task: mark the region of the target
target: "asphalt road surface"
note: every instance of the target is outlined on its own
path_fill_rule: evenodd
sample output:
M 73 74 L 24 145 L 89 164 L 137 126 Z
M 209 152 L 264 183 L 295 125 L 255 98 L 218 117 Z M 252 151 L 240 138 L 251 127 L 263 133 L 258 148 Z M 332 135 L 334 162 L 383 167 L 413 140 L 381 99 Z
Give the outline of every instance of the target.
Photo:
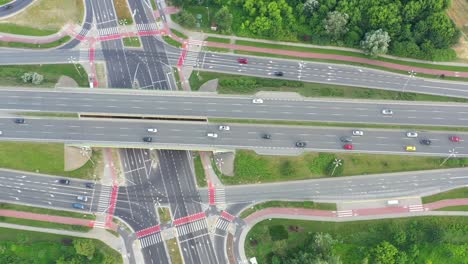
M 11 15 L 16 13 L 17 12 L 18 12 L 24 8 L 25 8 L 35 0 L 17 0 L 7 4 L 1 5 L 0 8 L 0 18 L 4 18 Z
M 3 110 L 58 112 L 103 113 L 139 115 L 229 118 L 317 121 L 328 122 L 392 124 L 466 127 L 468 123 L 468 104 L 414 102 L 392 101 L 375 101 L 335 99 L 296 99 L 278 98 L 279 95 L 273 95 L 269 98 L 263 98 L 263 104 L 253 104 L 251 96 L 239 96 L 193 95 L 185 93 L 158 94 L 128 91 L 120 93 L 83 91 L 72 89 L 55 91 L 35 90 L 0 90 L 0 104 Z M 382 109 L 390 109 L 394 112 L 392 116 L 382 115 Z
M 202 122 L 183 122 L 141 121 L 65 119 L 26 119 L 25 124 L 16 124 L 12 118 L 2 118 L 0 122 L 3 134 L 0 140 L 16 141 L 63 142 L 74 144 L 101 146 L 111 146 L 174 149 L 201 149 L 220 150 L 251 149 L 261 153 L 270 154 L 298 154 L 304 151 L 340 151 L 388 154 L 404 154 L 446 156 L 452 151 L 458 156 L 463 157 L 468 156 L 468 133 L 420 131 L 417 138 L 408 138 L 403 130 L 364 129 L 365 136 L 352 136 L 352 129 L 343 128 L 270 126 L 264 125 L 244 125 L 236 124 L 230 125 L 230 131 L 220 131 L 218 124 L 210 124 Z M 460 136 L 462 140 L 456 143 L 450 141 L 449 137 L 454 135 Z M 345 143 L 354 145 L 354 150 L 343 150 Z M 306 142 L 305 148 L 298 148 L 295 144 L 299 141 Z M 406 146 L 415 146 L 417 151 L 411 152 L 405 151 Z M 431 140 L 431 145 L 424 145 L 419 142 L 423 139 Z M 143 137 L 152 137 L 152 143 L 143 142 Z M 148 127 L 158 129 L 157 133 L 147 132 Z M 342 136 L 352 139 L 350 143 L 341 141 Z M 207 133 L 217 133 L 217 138 L 208 137 Z M 271 139 L 262 138 L 265 133 L 271 134 Z

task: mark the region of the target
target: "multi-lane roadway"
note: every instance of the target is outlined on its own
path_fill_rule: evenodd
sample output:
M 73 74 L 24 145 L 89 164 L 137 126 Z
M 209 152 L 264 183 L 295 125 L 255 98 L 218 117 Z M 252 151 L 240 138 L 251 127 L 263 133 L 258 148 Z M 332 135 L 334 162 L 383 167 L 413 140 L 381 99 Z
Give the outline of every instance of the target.
M 3 110 L 90 113 L 100 113 L 130 115 L 186 117 L 232 118 L 255 119 L 316 121 L 329 122 L 394 124 L 468 127 L 468 105 L 459 103 L 441 103 L 390 101 L 374 101 L 337 99 L 281 98 L 276 94 L 263 99 L 263 103 L 259 104 L 253 103 L 252 96 L 225 96 L 178 93 L 155 93 L 124 91 L 119 93 L 98 91 L 94 92 L 73 89 L 59 90 L 32 90 L 10 89 L 0 91 L 0 104 Z M 393 110 L 393 115 L 382 115 L 382 109 L 389 109 Z
M 220 150 L 251 149 L 261 153 L 271 154 L 275 153 L 292 154 L 300 154 L 303 150 L 310 151 L 328 151 L 333 152 L 340 151 L 388 154 L 409 154 L 441 156 L 446 156 L 452 153 L 460 157 L 468 156 L 468 133 L 462 133 L 425 131 L 419 131 L 418 137 L 413 138 L 407 137 L 405 130 L 364 129 L 364 136 L 352 136 L 352 129 L 346 128 L 297 127 L 262 125 L 249 125 L 231 124 L 228 131 L 219 130 L 219 125 L 201 122 L 126 121 L 120 120 L 80 119 L 50 119 L 34 118 L 26 119 L 25 124 L 16 124 L 12 118 L 2 118 L 0 122 L 3 134 L 0 140 L 18 141 L 63 142 L 70 144 L 98 146 L 111 146 L 153 148 L 165 149 Z M 448 139 L 452 136 L 457 136 L 461 138 L 461 142 L 453 142 Z M 352 144 L 354 150 L 343 150 L 344 144 Z M 296 147 L 296 142 L 305 142 L 306 146 L 302 148 Z M 405 146 L 413 146 L 417 148 L 413 151 L 408 152 Z M 422 139 L 431 140 L 430 145 L 421 144 Z M 148 128 L 157 128 L 157 133 L 148 132 Z M 152 142 L 144 142 L 143 137 L 151 137 Z M 341 137 L 347 137 L 353 142 L 344 142 Z M 216 138 L 208 136 L 208 132 L 216 134 Z M 264 139 L 265 134 L 271 135 L 271 139 Z

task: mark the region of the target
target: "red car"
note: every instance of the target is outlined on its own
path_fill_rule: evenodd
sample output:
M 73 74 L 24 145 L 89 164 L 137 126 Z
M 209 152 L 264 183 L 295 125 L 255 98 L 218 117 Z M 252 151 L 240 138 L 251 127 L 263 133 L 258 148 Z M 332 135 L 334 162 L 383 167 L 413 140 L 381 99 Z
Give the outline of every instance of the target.
M 353 150 L 353 145 L 351 144 L 346 144 L 342 147 L 345 149 L 349 150 Z
M 237 61 L 242 64 L 248 64 L 248 59 L 246 58 L 238 58 Z
M 449 140 L 453 142 L 460 142 L 461 140 L 461 138 L 457 136 L 452 136 L 448 138 L 450 139 Z

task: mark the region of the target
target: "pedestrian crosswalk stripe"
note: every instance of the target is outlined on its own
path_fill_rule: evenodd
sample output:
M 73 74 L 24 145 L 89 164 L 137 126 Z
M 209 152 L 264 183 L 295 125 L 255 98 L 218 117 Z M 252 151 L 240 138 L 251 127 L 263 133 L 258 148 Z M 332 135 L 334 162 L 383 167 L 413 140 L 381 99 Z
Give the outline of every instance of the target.
M 145 248 L 152 245 L 162 242 L 162 240 L 161 233 L 157 232 L 159 233 L 151 234 L 153 235 L 142 237 L 144 238 L 139 238 L 139 239 L 141 243 L 142 248 Z

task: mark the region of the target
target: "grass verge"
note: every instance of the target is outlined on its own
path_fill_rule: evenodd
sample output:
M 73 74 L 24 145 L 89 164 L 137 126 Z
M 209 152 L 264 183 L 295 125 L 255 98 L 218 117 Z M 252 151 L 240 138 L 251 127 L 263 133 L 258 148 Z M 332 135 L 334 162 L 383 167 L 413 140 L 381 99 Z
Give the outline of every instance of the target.
M 89 232 L 92 228 L 90 227 L 78 225 L 72 225 L 57 223 L 33 220 L 9 217 L 0 216 L 0 222 L 14 224 L 44 228 L 57 229 L 70 231 L 83 232 Z
M 123 40 L 124 46 L 131 47 L 141 47 L 141 45 L 140 41 L 138 37 L 125 37 L 127 38 L 123 38 Z
M 171 261 L 172 264 L 183 264 L 182 256 L 181 255 L 179 246 L 176 238 L 171 239 L 165 241 L 169 252 L 169 254 Z
M 68 118 L 78 118 L 78 114 L 76 113 L 68 113 L 50 112 L 17 112 L 16 115 L 27 116 L 47 117 Z
M 315 62 L 319 62 L 335 64 L 339 64 L 357 66 L 374 69 L 402 74 L 406 76 L 409 75 L 407 71 L 398 70 L 375 65 L 346 61 L 326 59 L 304 58 L 300 58 L 301 60 Z M 245 55 L 250 55 L 262 57 L 275 58 L 287 59 L 298 60 L 298 57 L 267 53 L 236 50 L 233 53 Z M 443 79 L 445 80 L 464 81 L 468 81 L 468 78 L 462 77 L 455 77 L 447 76 Z M 418 76 L 421 77 L 436 79 L 440 79 L 439 75 L 435 75 L 420 73 L 418 73 Z
M 95 220 L 96 218 L 95 216 L 91 214 L 79 213 L 67 211 L 49 209 L 45 208 L 28 206 L 22 205 L 3 203 L 0 203 L 0 209 L 5 210 L 10 210 L 26 212 L 49 215 L 58 216 L 69 217 L 83 219 L 91 220 Z
M 248 208 L 241 212 L 240 217 L 245 218 L 250 215 L 260 210 L 267 208 L 275 207 L 288 208 L 303 208 L 308 209 L 325 210 L 332 211 L 337 210 L 336 203 L 316 203 L 312 201 L 295 202 L 289 201 L 267 201 L 269 202 L 260 203 Z
M 202 162 L 201 163 L 201 158 L 197 153 L 194 157 L 194 166 L 196 178 L 197 183 L 198 187 L 207 187 L 206 177 Z
M 165 207 L 159 207 L 158 210 L 158 212 L 161 224 L 162 223 L 167 223 L 171 221 L 171 216 L 169 208 Z
M 230 185 L 288 181 L 311 179 L 330 177 L 333 172 L 333 177 L 398 172 L 463 167 L 468 165 L 468 158 L 462 158 L 452 159 L 440 166 L 444 158 L 397 155 L 361 154 L 339 153 L 305 153 L 299 156 L 277 156 L 259 155 L 252 151 L 244 150 L 237 150 L 234 163 L 234 177 L 218 175 L 224 184 Z M 335 159 L 341 159 L 342 165 L 333 170 Z
M 268 43 L 248 41 L 242 40 L 236 40 L 236 45 L 252 46 L 257 47 L 275 49 L 305 52 L 325 54 L 330 54 L 347 56 L 370 59 L 374 59 L 380 61 L 409 66 L 431 69 L 465 72 L 468 71 L 468 67 L 458 66 L 453 66 L 415 62 L 394 59 L 386 58 L 382 57 L 372 58 L 362 53 L 355 52 L 342 50 L 328 49 L 317 48 L 285 45 Z
M 205 41 L 211 42 L 224 43 L 228 44 L 230 43 L 230 39 L 226 38 L 210 37 L 206 38 Z
M 177 88 L 177 90 L 183 90 L 182 84 L 180 78 L 180 76 L 178 72 L 179 71 L 177 67 L 173 67 L 173 72 Z
M 180 48 L 182 47 L 182 44 L 168 36 L 164 36 L 166 35 L 162 36 L 162 39 L 168 44 L 175 47 Z
M 466 259 L 466 254 L 460 254 L 454 253 L 460 250 L 465 251 L 468 240 L 465 228 L 468 224 L 468 218 L 461 216 L 440 217 L 428 216 L 426 217 L 418 217 L 347 222 L 327 222 L 281 219 L 273 219 L 260 222 L 251 229 L 246 238 L 245 247 L 247 258 L 256 256 L 258 263 L 272 263 L 273 254 L 281 258 L 293 257 L 301 251 L 310 252 L 309 248 L 314 244 L 314 237 L 319 233 L 329 234 L 338 241 L 332 245 L 330 250 L 336 255 L 340 256 L 341 262 L 353 264 L 364 263 L 366 258 L 373 263 L 372 253 L 374 248 L 385 240 L 395 248 L 395 254 L 389 259 L 395 259 L 397 253 L 406 255 L 405 263 L 463 263 Z
M 331 122 L 309 121 L 296 121 L 278 120 L 274 120 L 242 119 L 220 118 L 209 118 L 209 122 L 216 123 L 229 123 L 252 124 L 259 124 L 280 125 L 303 126 L 317 126 L 340 127 L 349 127 L 354 128 L 358 127 L 363 128 L 372 128 L 395 129 L 405 129 L 420 130 L 443 131 L 452 131 L 466 132 L 468 131 L 468 127 L 452 127 L 436 126 L 404 125 L 377 124 L 359 123 L 343 123 Z
M 54 87 L 60 77 L 64 75 L 69 77 L 76 81 L 80 87 L 88 87 L 89 84 L 86 72 L 82 66 L 80 65 L 75 66 L 71 64 L 53 64 L 51 65 L 16 65 L 0 66 L 0 85 L 5 86 L 39 87 Z M 39 85 L 34 85 L 30 83 L 24 83 L 20 76 L 27 72 L 36 72 L 44 76 L 44 81 Z
M 65 259 L 60 263 L 108 263 L 119 264 L 123 263 L 122 257 L 120 253 L 107 246 L 105 243 L 99 240 L 47 233 L 5 228 L 0 228 L 0 244 L 3 249 L 2 254 L 2 260 L 7 260 L 2 263 L 55 263 L 61 259 Z M 86 252 L 91 253 L 90 256 L 91 261 L 86 257 L 77 253 L 74 246 L 75 241 L 84 243 L 82 248 L 86 248 Z
M 64 171 L 64 144 L 60 143 L 40 143 L 18 142 L 0 142 L 0 167 L 10 169 L 48 174 L 57 175 L 86 179 L 93 179 L 94 171 L 100 161 L 102 155 L 100 150 L 94 150 L 90 161 L 89 161 L 79 169 L 72 171 Z
M 218 89 L 218 93 L 225 94 L 254 94 L 260 91 L 295 92 L 305 97 L 335 97 L 342 98 L 365 99 L 393 100 L 416 101 L 458 102 L 468 102 L 468 99 L 423 94 L 407 92 L 405 93 L 394 91 L 339 85 L 305 82 L 279 79 L 263 78 L 219 73 L 207 72 L 201 71 L 198 76 L 193 72 L 189 79 L 191 84 L 192 90 L 198 90 L 201 85 L 206 81 L 217 78 L 219 80 Z
M 0 41 L 0 47 L 22 48 L 43 49 L 52 48 L 57 47 L 71 40 L 71 36 L 66 36 L 64 37 L 59 39 L 55 41 L 48 43 L 38 44 L 28 43 L 14 42 L 10 42 Z
M 107 229 L 105 230 L 110 233 L 116 237 L 120 237 L 119 233 L 113 230 Z
M 216 52 L 223 52 L 225 53 L 231 51 L 227 48 L 223 48 L 213 47 L 204 47 L 203 49 L 207 51 Z
M 188 39 L 188 36 L 181 32 L 175 29 L 171 29 L 171 31 L 172 33 L 180 38 L 185 39 L 185 40 Z
M 113 0 L 114 4 L 114 5 L 119 23 L 126 21 L 126 23 L 124 24 L 128 25 L 133 24 L 133 19 L 128 5 L 126 0 Z
M 465 188 L 460 188 L 436 194 L 429 196 L 422 197 L 422 202 L 423 204 L 430 203 L 442 200 L 451 199 L 464 198 L 468 198 L 468 187 L 463 187 Z
M 31 36 L 46 36 L 51 35 L 57 33 L 57 31 L 55 30 L 51 30 L 34 28 L 26 26 L 19 25 L 11 23 L 0 23 L 0 32 L 12 34 Z

